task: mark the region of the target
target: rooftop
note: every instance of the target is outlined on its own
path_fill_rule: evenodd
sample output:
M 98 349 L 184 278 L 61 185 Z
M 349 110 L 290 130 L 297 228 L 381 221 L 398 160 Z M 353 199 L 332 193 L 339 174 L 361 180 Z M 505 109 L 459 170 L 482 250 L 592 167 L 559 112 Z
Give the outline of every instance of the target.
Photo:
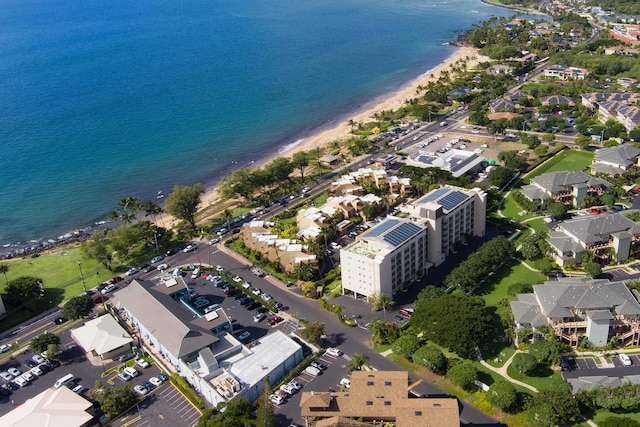
M 86 352 L 94 352 L 99 355 L 104 354 L 121 347 L 133 341 L 131 337 L 110 314 L 107 314 L 92 320 L 88 321 L 82 326 L 71 331 L 72 336 Z

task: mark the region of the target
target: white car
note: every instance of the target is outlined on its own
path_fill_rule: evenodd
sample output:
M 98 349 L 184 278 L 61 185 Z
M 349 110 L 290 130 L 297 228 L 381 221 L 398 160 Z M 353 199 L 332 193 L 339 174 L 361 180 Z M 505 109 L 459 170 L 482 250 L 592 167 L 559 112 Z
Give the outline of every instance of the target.
M 164 263 L 163 264 L 159 264 L 156 268 L 158 271 L 163 270 L 167 270 L 169 268 L 168 264 Z
M 197 279 L 199 277 L 200 273 L 200 268 L 197 268 L 192 272 L 191 277 L 193 279 Z
M 233 281 L 237 283 L 239 283 L 243 281 L 243 279 L 239 276 L 235 275 L 237 276 L 233 277 Z
M 71 390 L 77 394 L 80 394 L 84 392 L 85 389 L 84 386 L 80 385 L 78 385 Z
M 204 313 L 207 314 L 220 308 L 218 304 L 212 304 L 204 309 Z
M 117 287 L 113 284 L 110 284 L 103 288 L 101 292 L 103 295 L 114 291 L 116 288 Z
M 255 288 L 251 291 L 253 295 L 257 296 L 261 294 L 262 293 L 261 289 L 257 288 Z
M 40 367 L 36 366 L 30 370 L 30 373 L 38 377 L 43 375 L 44 373 Z
M 165 256 L 159 255 L 155 257 L 151 260 L 151 263 L 156 263 L 164 259 L 164 257 Z
M 19 369 L 12 367 L 10 368 L 8 368 L 8 372 L 15 377 L 17 377 L 21 375 L 22 373 Z
M 146 395 L 148 392 L 147 388 L 139 384 L 134 387 L 135 392 L 136 392 L 141 395 Z
M 20 376 L 27 381 L 32 381 L 36 378 L 35 377 L 31 372 L 27 371 Z
M 127 374 L 132 377 L 135 377 L 139 375 L 139 372 L 133 367 L 125 367 L 123 371 Z
M 334 357 L 338 357 L 342 355 L 342 352 L 336 348 L 328 348 L 325 353 L 326 354 L 327 354 Z
M 162 380 L 154 376 L 155 377 L 151 377 L 149 380 L 150 383 L 157 387 L 161 385 L 163 382 Z
M 192 245 L 189 245 L 183 249 L 183 252 L 186 253 L 193 251 L 196 249 L 196 246 Z
M 3 380 L 7 381 L 11 381 L 14 377 L 13 375 L 5 371 L 1 372 L 0 371 L 0 376 Z
M 37 354 L 32 357 L 32 358 L 36 363 L 41 364 L 45 362 L 45 359 L 42 355 L 38 354 Z
M 140 367 L 144 369 L 144 368 L 148 368 L 150 365 L 146 360 L 142 359 L 136 359 L 135 364 Z
M 134 267 L 131 267 L 125 274 L 126 276 L 130 276 L 138 272 L 138 269 Z
M 25 387 L 30 384 L 29 383 L 29 382 L 23 378 L 19 376 L 12 381 L 20 387 Z
M 297 389 L 290 384 L 287 383 L 280 386 L 280 390 L 281 390 L 290 395 L 292 395 L 297 392 Z
M 620 354 L 619 357 L 620 361 L 622 362 L 624 366 L 631 366 L 632 364 L 631 359 L 625 354 Z
M 245 281 L 242 285 L 242 288 L 247 289 L 248 289 L 252 286 L 251 285 L 250 283 Z
M 339 384 L 341 387 L 343 386 L 348 389 L 350 389 L 350 379 L 346 378 L 342 378 Z
M 272 298 L 269 294 L 265 293 L 261 294 L 260 296 L 263 300 L 268 301 L 272 300 Z
M 281 396 L 277 394 L 273 394 L 269 397 L 271 401 L 272 402 L 277 405 L 280 405 L 284 403 L 285 401 L 285 399 Z
M 224 270 L 224 269 L 221 265 L 217 265 L 215 268 L 217 272 L 223 272 Z
M 266 314 L 262 313 L 256 314 L 258 315 L 253 316 L 253 320 L 255 323 L 259 323 L 260 322 L 266 318 Z
M 5 344 L 0 346 L 0 353 L 4 353 L 9 351 L 11 347 L 11 345 L 9 344 Z
M 295 380 L 291 380 L 289 383 L 289 385 L 296 389 L 297 391 L 301 390 L 303 386 Z

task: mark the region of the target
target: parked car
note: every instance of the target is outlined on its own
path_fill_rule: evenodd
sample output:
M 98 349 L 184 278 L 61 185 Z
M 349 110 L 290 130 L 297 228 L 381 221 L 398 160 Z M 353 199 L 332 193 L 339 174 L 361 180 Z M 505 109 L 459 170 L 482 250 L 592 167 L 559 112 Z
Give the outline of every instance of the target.
M 11 345 L 9 344 L 5 344 L 0 346 L 0 355 L 1 353 L 5 353 L 7 352 L 11 349 Z
M 247 331 L 243 331 L 238 337 L 239 340 L 244 340 L 250 337 L 251 335 L 251 333 Z
M 72 390 L 73 392 L 77 394 L 81 394 L 83 393 L 85 389 L 84 386 L 80 385 L 76 385 Z
M 254 288 L 251 292 L 253 295 L 258 296 L 262 293 L 261 289 L 257 288 Z
M 142 359 L 136 359 L 135 364 L 140 367 L 144 369 L 144 368 L 148 368 L 150 365 L 146 360 Z
M 126 276 L 130 276 L 138 272 L 140 270 L 136 269 L 138 268 L 132 267 L 125 273 Z
M 266 315 L 263 313 L 259 313 L 254 316 L 253 315 L 253 320 L 255 323 L 259 323 L 260 322 L 266 318 Z
M 322 363 L 318 361 L 313 361 L 309 364 L 312 366 L 317 368 L 321 370 L 326 370 L 327 368 L 327 366 Z
M 133 367 L 127 367 L 122 371 L 124 372 L 130 376 L 133 377 L 135 377 L 139 375 L 139 372 Z
M 188 244 L 183 250 L 184 253 L 188 253 L 193 251 L 197 248 L 196 247 L 195 245 Z
M 305 368 L 303 372 L 310 375 L 315 377 L 321 374 L 322 372 L 321 370 L 312 366 L 309 366 Z
M 29 383 L 29 382 L 23 378 L 19 376 L 12 381 L 20 387 L 25 387 L 30 384 Z
M 236 295 L 239 291 L 237 288 L 233 287 L 224 292 L 226 296 L 232 296 Z
M 163 382 L 163 381 L 156 377 L 151 377 L 149 380 L 150 383 L 157 387 L 161 385 Z
M 35 361 L 34 361 L 30 359 L 27 359 L 24 363 L 28 368 L 32 368 L 38 365 L 37 364 Z
M 340 381 L 339 385 L 342 387 L 343 386 L 348 389 L 350 389 L 350 379 L 346 378 L 342 378 Z
M 36 376 L 37 377 L 44 375 L 45 372 L 38 366 L 31 368 L 30 373 Z
M 134 387 L 134 391 L 139 394 L 141 395 L 145 395 L 150 391 L 142 385 L 139 384 Z
M 297 389 L 292 386 L 291 384 L 287 383 L 280 386 L 280 390 L 281 390 L 290 395 L 292 395 L 297 392 Z
M 342 355 L 342 352 L 336 348 L 329 348 L 324 352 L 327 354 L 334 357 L 338 357 Z
M 243 279 L 239 276 L 236 275 L 232 280 L 236 283 L 239 283 L 243 281 Z
M 163 264 L 160 264 L 155 268 L 160 271 L 161 270 L 167 270 L 169 267 L 169 265 L 165 263 L 161 263 Z
M 8 372 L 15 377 L 17 377 L 21 375 L 22 373 L 19 369 L 12 367 L 7 369 Z
M 115 291 L 116 287 L 114 284 L 110 284 L 103 288 L 101 292 L 103 294 L 106 294 Z
M 159 255 L 157 256 L 153 258 L 152 257 L 151 263 L 156 263 L 163 260 L 165 256 Z
M 8 372 L 4 371 L 2 372 L 0 372 L 0 376 L 3 380 L 7 381 L 11 381 L 14 377 L 13 375 Z
M 624 366 L 631 366 L 632 364 L 632 362 L 628 355 L 624 354 L 620 354 L 619 357 L 620 360 Z
M 281 396 L 277 394 L 271 394 L 270 397 L 271 402 L 277 405 L 280 405 L 284 403 L 285 401 L 285 399 Z
M 216 271 L 219 272 L 223 272 L 224 270 L 224 268 L 220 265 L 216 265 Z
M 118 361 L 121 363 L 129 360 L 134 358 L 134 357 L 133 353 L 128 353 L 121 355 L 118 359 Z
M 238 304 L 241 305 L 245 305 L 250 303 L 254 301 L 254 299 L 250 297 L 246 297 L 238 301 Z
M 32 358 L 36 363 L 41 364 L 45 362 L 45 359 L 42 355 L 38 354 L 37 354 L 32 357 Z
M 276 315 L 268 319 L 268 324 L 273 326 L 283 321 L 284 319 L 281 317 Z
M 272 300 L 272 297 L 267 293 L 263 293 L 259 296 L 265 301 L 269 301 Z
M 292 380 L 288 383 L 293 387 L 298 391 L 301 390 L 303 386 L 295 380 Z

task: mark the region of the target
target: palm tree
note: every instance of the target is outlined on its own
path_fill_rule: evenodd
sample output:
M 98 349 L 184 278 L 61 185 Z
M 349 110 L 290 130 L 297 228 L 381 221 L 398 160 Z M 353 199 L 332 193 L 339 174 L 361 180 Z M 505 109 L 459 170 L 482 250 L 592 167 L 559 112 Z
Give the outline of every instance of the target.
M 349 131 L 353 134 L 354 132 L 353 131 L 355 123 L 353 119 L 351 119 L 348 121 L 348 125 L 349 123 L 351 130 Z
M 392 307 L 395 303 L 386 293 L 382 292 L 372 296 L 374 299 L 372 308 L 376 311 L 383 310 L 385 320 L 386 322 L 386 309 Z
M 5 263 L 0 263 L 0 273 L 4 274 L 6 282 L 8 285 L 8 281 L 7 274 L 9 270 L 9 264 Z
M 368 365 L 369 356 L 361 353 L 355 353 L 347 364 L 346 367 L 349 372 L 357 370 L 362 370 L 363 367 Z
M 145 216 L 151 216 L 154 224 L 156 224 L 156 215 L 157 215 L 163 212 L 162 208 L 152 200 L 148 200 L 143 204 L 142 208 L 145 212 Z

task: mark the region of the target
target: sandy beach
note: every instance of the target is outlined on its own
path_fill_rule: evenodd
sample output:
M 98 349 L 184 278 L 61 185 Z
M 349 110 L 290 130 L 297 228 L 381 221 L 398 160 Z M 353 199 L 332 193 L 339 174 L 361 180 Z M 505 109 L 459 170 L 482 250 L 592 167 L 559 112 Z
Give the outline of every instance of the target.
M 347 121 L 352 120 L 356 123 L 360 122 L 364 123 L 372 121 L 372 116 L 376 113 L 383 110 L 395 110 L 402 106 L 405 102 L 415 97 L 418 86 L 425 85 L 430 81 L 436 81 L 442 72 L 458 61 L 467 59 L 468 69 L 473 69 L 479 62 L 489 60 L 479 55 L 477 49 L 465 46 L 455 48 L 454 52 L 444 61 L 438 65 L 425 71 L 416 78 L 403 85 L 397 90 L 389 93 L 367 103 L 359 110 L 355 111 L 347 116 L 336 126 L 321 130 L 306 137 L 288 149 L 282 149 L 268 157 L 261 159 L 252 166 L 260 167 L 277 157 L 290 156 L 299 151 L 313 149 L 318 146 L 323 146 L 329 142 L 349 136 L 351 127 Z M 206 189 L 201 199 L 201 210 L 219 201 L 216 185 Z M 158 223 L 173 226 L 178 222 L 167 215 L 160 219 Z

